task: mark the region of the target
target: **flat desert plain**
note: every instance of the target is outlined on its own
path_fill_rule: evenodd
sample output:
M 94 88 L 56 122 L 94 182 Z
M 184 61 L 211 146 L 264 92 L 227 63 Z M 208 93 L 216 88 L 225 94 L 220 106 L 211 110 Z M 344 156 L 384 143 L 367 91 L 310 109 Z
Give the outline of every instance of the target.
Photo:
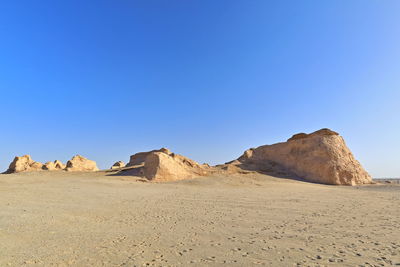
M 328 186 L 257 174 L 210 177 L 203 177 L 184 181 L 164 183 L 151 183 L 128 176 L 113 176 L 105 172 L 87 173 L 41 172 L 0 175 L 0 266 L 212 266 L 383 266 L 400 265 L 400 186 L 395 184 L 359 186 Z

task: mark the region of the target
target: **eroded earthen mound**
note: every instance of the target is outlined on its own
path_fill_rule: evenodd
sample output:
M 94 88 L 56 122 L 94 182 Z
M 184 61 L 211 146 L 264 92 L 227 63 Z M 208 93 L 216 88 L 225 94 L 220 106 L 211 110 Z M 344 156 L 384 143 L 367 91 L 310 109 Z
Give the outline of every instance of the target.
M 34 161 L 29 155 L 25 155 L 21 157 L 15 157 L 13 161 L 9 166 L 8 170 L 4 173 L 12 173 L 25 172 L 40 171 L 44 170 L 45 171 L 70 170 L 68 171 L 91 171 L 98 170 L 95 162 L 84 158 L 80 156 L 76 156 L 70 161 L 68 166 L 64 165 L 61 161 L 57 160 L 53 162 L 47 162 L 44 164 Z
M 171 153 L 167 148 L 162 148 L 162 149 L 145 152 L 141 152 L 131 156 L 130 161 L 126 166 L 135 166 L 137 174 L 153 181 L 171 181 L 180 180 L 206 175 L 209 166 L 205 165 L 201 165 L 196 162 L 181 155 Z
M 169 154 L 161 152 L 155 152 L 149 154 L 146 158 L 144 165 L 144 174 L 147 179 L 158 181 L 169 181 L 186 179 L 204 175 L 207 173 L 204 167 L 200 165 L 196 162 L 181 155 L 175 154 L 173 153 Z
M 328 129 L 323 129 L 310 134 L 297 134 L 290 138 L 287 142 L 261 146 L 257 148 L 247 150 L 238 160 L 231 163 L 246 169 L 262 170 L 272 170 L 277 169 L 284 170 L 308 181 L 326 184 L 343 185 L 367 184 L 372 182 L 372 179 L 355 158 L 345 143 L 344 139 L 337 133 Z
M 154 150 L 146 152 L 140 152 L 130 156 L 130 160 L 126 165 L 126 167 L 135 166 L 139 165 L 144 164 L 145 161 L 147 156 L 153 153 L 160 152 L 168 154 L 172 154 L 170 153 L 172 152 L 165 148 L 162 148 L 158 150 Z
M 39 162 L 33 161 L 30 155 L 25 155 L 21 157 L 16 156 L 9 166 L 8 170 L 5 172 L 10 173 L 14 173 L 32 171 L 37 171 L 42 170 L 43 166 L 43 164 Z
M 53 161 L 55 162 L 48 162 L 43 165 L 43 170 L 55 171 L 56 170 L 61 170 L 65 169 L 66 166 L 60 161 L 58 160 Z
M 95 161 L 90 160 L 82 156 L 78 155 L 77 155 L 67 162 L 67 164 L 65 170 L 70 171 L 98 171 L 98 169 Z

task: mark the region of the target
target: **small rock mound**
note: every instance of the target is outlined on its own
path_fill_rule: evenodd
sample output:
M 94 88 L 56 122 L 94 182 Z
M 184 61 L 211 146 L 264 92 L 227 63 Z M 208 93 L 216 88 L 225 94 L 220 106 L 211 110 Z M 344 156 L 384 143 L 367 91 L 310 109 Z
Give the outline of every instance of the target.
M 112 169 L 119 169 L 125 167 L 125 163 L 123 161 L 119 161 L 115 163 L 114 163 L 111 168 Z
M 54 171 L 58 170 L 62 170 L 65 169 L 66 166 L 60 161 L 58 160 L 53 161 L 55 162 L 48 162 L 43 165 L 43 170 Z
M 25 155 L 21 157 L 16 156 L 9 166 L 8 171 L 7 169 L 6 173 L 14 173 L 32 171 L 38 171 L 42 170 L 43 166 L 43 164 L 39 162 L 33 161 L 30 155 Z
M 72 159 L 68 161 L 65 170 L 68 171 L 96 171 L 100 170 L 97 168 L 96 162 L 88 159 L 82 156 L 78 155 L 77 155 L 72 158 Z
M 61 162 L 62 161 L 56 160 L 54 161 L 55 167 L 56 169 L 63 170 L 66 168 L 66 165 Z
M 308 181 L 326 184 L 341 185 L 346 185 L 367 184 L 372 183 L 372 178 L 363 168 L 360 163 L 356 160 L 343 139 L 339 134 L 328 129 L 322 129 L 310 134 L 296 134 L 286 142 L 269 145 L 261 146 L 257 148 L 247 150 L 238 160 L 243 168 L 272 171 L 279 168 L 281 172 L 285 172 L 293 174 Z
M 172 153 L 167 148 L 162 148 L 162 149 L 145 152 L 141 152 L 131 156 L 130 161 L 126 166 L 135 166 L 139 170 L 135 172 L 151 181 L 170 181 L 181 180 L 206 175 L 207 171 L 210 167 L 207 165 L 201 165 L 196 162 L 181 155 Z

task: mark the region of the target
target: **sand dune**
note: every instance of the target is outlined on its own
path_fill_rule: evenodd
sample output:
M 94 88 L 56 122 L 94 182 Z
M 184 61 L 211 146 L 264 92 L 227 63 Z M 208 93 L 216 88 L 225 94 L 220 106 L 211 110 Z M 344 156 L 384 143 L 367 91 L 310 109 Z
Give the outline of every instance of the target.
M 24 265 L 45 266 L 248 266 L 381 266 L 400 265 L 400 186 L 392 184 L 343 187 L 315 184 L 258 174 L 207 177 L 167 183 L 149 183 L 142 179 L 128 176 L 115 176 L 105 172 L 89 173 L 74 173 L 56 171 L 0 175 L 0 266 L 19 266 Z

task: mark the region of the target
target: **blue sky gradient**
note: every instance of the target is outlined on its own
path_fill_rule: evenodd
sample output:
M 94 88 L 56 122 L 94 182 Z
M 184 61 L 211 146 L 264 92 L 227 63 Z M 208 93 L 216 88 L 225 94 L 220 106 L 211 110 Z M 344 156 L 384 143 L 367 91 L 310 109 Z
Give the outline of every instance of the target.
M 43 162 L 58 159 L 65 161 L 78 153 L 98 162 L 99 167 L 108 168 L 117 160 L 127 161 L 131 154 L 164 146 L 200 162 L 221 163 L 237 158 L 246 148 L 283 141 L 298 132 L 309 132 L 326 127 L 340 132 L 355 155 L 374 177 L 400 176 L 400 104 L 400 1 L 347 0 L 323 1 L 164 1 L 1 1 L 0 6 L 0 76 L 1 106 L 0 170 L 5 170 L 15 155 L 31 154 L 34 160 Z

